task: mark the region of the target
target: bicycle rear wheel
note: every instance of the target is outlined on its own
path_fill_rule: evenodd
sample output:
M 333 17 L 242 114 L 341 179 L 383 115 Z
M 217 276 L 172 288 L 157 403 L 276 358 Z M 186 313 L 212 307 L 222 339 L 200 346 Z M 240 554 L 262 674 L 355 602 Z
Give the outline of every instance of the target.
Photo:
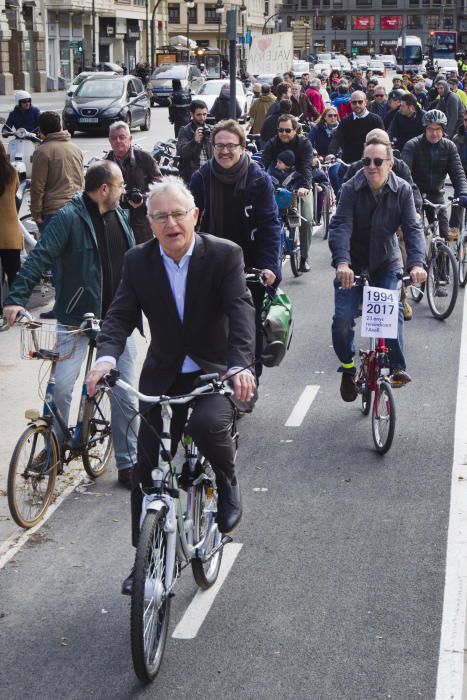
M 390 448 L 392 444 L 395 430 L 396 415 L 395 410 L 395 404 L 392 389 L 389 383 L 384 381 L 380 383 L 374 397 L 372 415 L 372 433 L 375 446 L 377 451 L 381 454 L 385 454 Z
M 131 643 L 133 664 L 136 675 L 144 683 L 150 683 L 158 673 L 164 652 L 168 630 L 171 599 L 166 589 L 167 573 L 166 569 L 167 551 L 167 535 L 164 529 L 165 510 L 157 512 L 148 511 L 140 533 L 135 562 L 135 571 L 131 604 Z
M 103 474 L 108 465 L 112 449 L 112 440 L 110 419 L 111 415 L 111 409 L 108 391 L 101 389 L 92 397 L 87 397 L 83 415 L 82 438 L 82 459 L 85 470 L 91 478 L 96 478 Z
M 428 268 L 427 285 L 427 297 L 430 310 L 434 317 L 441 320 L 447 318 L 452 312 L 456 303 L 458 292 L 458 276 L 457 263 L 454 254 L 449 246 L 443 243 L 439 243 L 436 248 L 436 253 L 431 257 Z
M 331 210 L 331 197 L 329 187 L 325 187 L 323 189 L 323 193 L 322 216 L 321 214 L 322 222 L 322 227 L 323 239 L 327 240 L 329 232 L 330 218 Z
M 215 516 L 217 512 L 217 491 L 213 474 L 208 474 L 206 480 L 194 486 L 194 513 L 193 518 L 194 544 L 195 548 L 206 537 L 203 548 L 205 559 L 209 557 L 213 550 L 221 544 L 222 536 L 215 523 Z M 193 558 L 191 562 L 193 575 L 198 586 L 204 589 L 210 588 L 215 582 L 218 576 L 222 558 L 222 548 L 207 561 L 203 561 L 199 558 Z
M 467 228 L 461 232 L 461 237 L 459 243 L 458 253 L 459 277 L 459 284 L 462 288 L 466 286 L 467 280 Z
M 55 436 L 50 427 L 40 425 L 31 425 L 24 432 L 19 439 L 14 450 L 9 467 L 7 490 L 8 504 L 12 517 L 19 526 L 29 529 L 39 522 L 47 509 L 52 499 L 58 467 L 60 463 L 59 450 Z
M 299 268 L 300 266 L 300 250 L 299 227 L 295 225 L 295 227 L 290 228 L 287 234 L 287 245 L 290 252 L 290 263 L 292 272 L 295 277 L 298 277 L 302 274 Z

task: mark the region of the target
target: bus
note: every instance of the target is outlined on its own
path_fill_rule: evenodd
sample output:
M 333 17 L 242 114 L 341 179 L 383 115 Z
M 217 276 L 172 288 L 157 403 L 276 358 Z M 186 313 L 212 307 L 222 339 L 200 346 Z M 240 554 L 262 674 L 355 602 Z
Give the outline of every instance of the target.
M 423 52 L 422 42 L 420 38 L 416 36 L 407 36 L 398 38 L 396 50 L 396 66 L 397 72 L 403 72 L 408 68 L 416 71 L 420 71 L 424 69 Z
M 430 31 L 429 36 L 429 42 L 431 46 L 430 55 L 433 59 L 438 58 L 454 59 L 457 52 L 457 31 L 435 31 Z

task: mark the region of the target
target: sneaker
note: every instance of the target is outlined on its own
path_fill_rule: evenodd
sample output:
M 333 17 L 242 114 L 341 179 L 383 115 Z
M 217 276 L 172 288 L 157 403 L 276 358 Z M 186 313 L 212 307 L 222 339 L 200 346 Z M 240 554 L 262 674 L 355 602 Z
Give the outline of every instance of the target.
M 411 382 L 411 378 L 407 372 L 400 368 L 395 368 L 389 378 L 390 383 L 393 388 L 399 388 Z
M 413 316 L 413 312 L 412 308 L 406 299 L 403 302 L 403 313 L 404 319 L 405 321 L 409 321 L 411 320 Z
M 299 267 L 299 271 L 303 273 L 304 272 L 309 272 L 311 269 L 309 264 L 306 259 L 302 258 L 301 258 Z
M 340 392 L 342 399 L 346 402 L 352 402 L 356 400 L 358 392 L 355 382 L 355 374 L 343 373 L 341 380 Z
M 459 236 L 459 228 L 455 227 L 453 227 L 449 229 L 448 240 L 453 242 L 458 240 Z

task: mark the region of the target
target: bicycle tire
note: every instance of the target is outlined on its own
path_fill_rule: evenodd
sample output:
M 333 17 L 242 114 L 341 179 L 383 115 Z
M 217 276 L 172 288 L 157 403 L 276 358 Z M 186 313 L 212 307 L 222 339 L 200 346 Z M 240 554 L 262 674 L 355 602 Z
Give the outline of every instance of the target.
M 48 508 L 53 496 L 57 472 L 60 461 L 59 450 L 56 438 L 50 427 L 42 425 L 30 425 L 19 438 L 14 450 L 10 461 L 7 484 L 7 494 L 9 510 L 15 522 L 27 530 L 39 522 Z M 41 470 L 29 471 L 33 465 L 34 458 L 40 463 L 40 455 L 43 455 Z M 50 444 L 50 453 L 47 466 L 45 462 Z
M 154 680 L 159 670 L 165 647 L 168 632 L 171 598 L 165 592 L 167 548 L 167 535 L 164 529 L 165 509 L 157 512 L 148 511 L 144 520 L 139 538 L 135 562 L 135 570 L 131 603 L 131 644 L 133 665 L 136 675 L 143 683 L 147 684 Z
M 217 492 L 214 479 L 207 475 L 206 480 L 194 486 L 193 525 L 194 547 L 206 536 L 207 529 L 214 520 L 217 509 Z M 205 590 L 211 587 L 217 579 L 222 559 L 222 548 L 206 563 L 195 557 L 191 560 L 192 572 L 197 585 Z M 222 536 L 215 524 L 210 530 L 209 539 L 205 552 L 206 556 L 221 543 Z
M 439 243 L 436 248 L 436 253 L 431 257 L 428 268 L 426 285 L 427 293 L 427 298 L 430 310 L 433 316 L 440 320 L 447 318 L 452 312 L 456 304 L 458 292 L 458 276 L 457 261 L 451 248 L 443 243 Z
M 394 436 L 396 419 L 395 403 L 391 386 L 388 382 L 384 381 L 379 384 L 373 401 L 372 418 L 372 435 L 376 450 L 381 454 L 385 454 L 390 448 L 392 444 Z
M 321 219 L 322 217 L 323 233 L 323 240 L 327 240 L 329 232 L 330 220 L 330 196 L 329 187 L 324 188 L 323 205 Z
M 368 374 L 366 368 L 362 368 L 361 385 L 359 381 L 361 388 L 361 410 L 363 415 L 365 416 L 369 415 L 371 409 L 372 393 L 368 385 Z
M 458 271 L 459 277 L 459 283 L 460 287 L 464 288 L 467 283 L 467 228 L 461 234 L 459 245 L 458 254 L 458 261 L 459 267 Z
M 93 398 L 87 397 L 83 414 L 82 439 L 82 449 L 81 454 L 84 468 L 87 474 L 93 479 L 102 475 L 107 468 L 112 450 L 112 439 L 110 419 L 111 409 L 109 396 L 107 391 L 100 389 Z
M 300 270 L 300 259 L 301 255 L 300 248 L 299 231 L 299 227 L 297 226 L 290 229 L 289 230 L 288 238 L 291 243 L 290 262 L 292 272 L 295 277 L 299 277 L 302 273 Z

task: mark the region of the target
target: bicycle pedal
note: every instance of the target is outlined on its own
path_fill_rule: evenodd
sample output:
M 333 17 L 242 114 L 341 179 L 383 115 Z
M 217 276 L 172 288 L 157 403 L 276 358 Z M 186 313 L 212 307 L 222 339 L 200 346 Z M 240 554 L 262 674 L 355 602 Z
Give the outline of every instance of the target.
M 176 594 L 172 591 L 170 591 L 167 597 L 170 598 L 174 598 Z

